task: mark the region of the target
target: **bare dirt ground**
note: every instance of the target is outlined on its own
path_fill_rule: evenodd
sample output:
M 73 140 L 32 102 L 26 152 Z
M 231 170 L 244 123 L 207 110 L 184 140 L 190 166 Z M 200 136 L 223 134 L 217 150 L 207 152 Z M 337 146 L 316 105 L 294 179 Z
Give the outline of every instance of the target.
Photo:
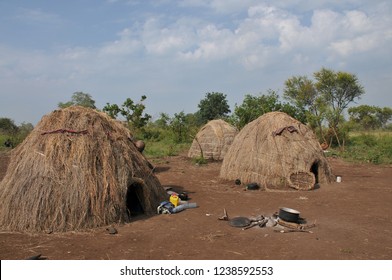
M 133 222 L 123 225 L 115 225 L 119 233 L 111 236 L 104 227 L 85 232 L 47 233 L 33 234 L 6 232 L 0 232 L 0 259 L 22 259 L 39 254 L 50 260 L 109 259 L 136 259 L 140 260 L 157 259 L 219 259 L 318 260 L 329 260 L 352 259 L 357 260 L 392 259 L 392 167 L 347 163 L 339 159 L 329 159 L 334 173 L 342 176 L 342 182 L 324 186 L 312 191 L 246 191 L 232 182 L 219 179 L 220 162 L 197 166 L 182 155 L 168 158 L 152 160 L 157 169 L 157 175 L 163 186 L 188 192 L 192 202 L 196 202 L 200 207 L 171 215 L 139 216 Z M 259 215 L 271 215 L 281 207 L 296 208 L 309 223 L 316 223 L 313 233 L 295 232 L 285 233 L 275 232 L 273 228 L 254 227 L 247 230 L 232 227 L 225 221 L 218 220 L 223 214 L 224 207 L 230 217 L 240 216 L 253 217 Z M 0 180 L 4 176 L 8 162 L 7 154 L 1 153 L 0 158 Z

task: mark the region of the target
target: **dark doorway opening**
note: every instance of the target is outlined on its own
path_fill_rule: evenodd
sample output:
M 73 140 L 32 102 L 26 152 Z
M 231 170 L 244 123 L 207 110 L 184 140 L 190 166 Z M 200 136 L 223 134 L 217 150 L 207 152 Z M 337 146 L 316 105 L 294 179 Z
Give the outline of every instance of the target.
M 134 217 L 138 215 L 144 214 L 143 203 L 142 205 L 143 197 L 143 190 L 142 185 L 141 185 L 137 183 L 133 183 L 128 187 L 126 197 L 126 205 L 129 217 Z
M 315 184 L 318 184 L 319 182 L 319 176 L 318 178 L 319 172 L 319 161 L 315 161 L 312 165 L 310 169 L 310 172 L 314 174 L 315 180 Z

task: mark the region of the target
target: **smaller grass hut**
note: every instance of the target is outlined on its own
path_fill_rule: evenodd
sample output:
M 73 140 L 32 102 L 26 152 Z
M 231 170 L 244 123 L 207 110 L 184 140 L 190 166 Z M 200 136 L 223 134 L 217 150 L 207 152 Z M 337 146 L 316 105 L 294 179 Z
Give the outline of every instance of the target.
M 57 110 L 43 117 L 24 142 L 13 150 L 7 172 L 0 184 L 0 228 L 5 230 L 34 232 L 48 230 L 57 231 L 80 230 L 130 221 L 132 217 L 140 213 L 151 214 L 156 212 L 156 208 L 166 197 L 166 193 L 144 157 L 137 149 L 129 137 L 129 130 L 104 113 L 88 108 L 74 106 L 65 109 Z
M 223 161 L 220 172 L 220 177 L 231 180 L 239 179 L 244 183 L 257 183 L 266 188 L 280 188 L 291 187 L 300 190 L 309 190 L 314 188 L 315 184 L 331 183 L 334 179 L 329 164 L 314 134 L 310 128 L 286 114 L 281 112 L 272 112 L 263 115 L 245 126 L 238 134 L 229 149 Z
M 200 130 L 195 137 L 191 146 L 188 153 L 188 157 L 195 158 L 202 157 L 206 159 L 218 160 L 222 160 L 226 154 L 229 147 L 232 143 L 236 134 L 238 133 L 237 129 L 226 122 L 222 120 L 211 120 L 204 126 Z

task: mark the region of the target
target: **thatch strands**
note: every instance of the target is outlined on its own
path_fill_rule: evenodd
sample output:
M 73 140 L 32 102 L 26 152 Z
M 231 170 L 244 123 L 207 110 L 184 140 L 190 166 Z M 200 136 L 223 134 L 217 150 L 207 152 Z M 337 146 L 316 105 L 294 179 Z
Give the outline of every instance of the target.
M 332 182 L 333 178 L 329 164 L 313 132 L 305 125 L 284 113 L 280 112 L 272 112 L 263 115 L 247 125 L 241 130 L 234 140 L 227 153 L 223 161 L 220 173 L 221 178 L 232 180 L 239 179 L 244 183 L 256 182 L 268 188 L 278 188 L 291 187 L 296 189 L 307 190 L 314 188 L 315 183 L 328 183 Z
M 202 127 L 195 137 L 188 153 L 188 157 L 193 158 L 200 157 L 204 157 L 205 159 L 222 160 L 224 157 L 229 147 L 232 143 L 236 134 L 238 133 L 237 129 L 226 122 L 222 120 L 212 120 Z
M 144 213 L 153 213 L 158 205 L 165 197 L 165 192 L 143 156 L 129 139 L 129 130 L 103 113 L 90 109 L 77 106 L 55 111 L 43 117 L 28 137 L 13 151 L 7 172 L 0 184 L 0 227 L 5 230 L 24 231 L 40 231 L 45 230 L 62 231 L 87 229 L 130 220 L 130 202 L 139 201 Z

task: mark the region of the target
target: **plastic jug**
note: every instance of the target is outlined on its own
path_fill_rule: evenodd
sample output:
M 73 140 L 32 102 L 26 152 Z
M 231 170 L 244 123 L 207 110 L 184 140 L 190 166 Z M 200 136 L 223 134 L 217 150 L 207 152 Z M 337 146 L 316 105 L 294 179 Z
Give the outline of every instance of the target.
M 177 207 L 179 203 L 179 199 L 178 195 L 173 193 L 170 197 L 170 202 L 175 206 L 173 207 Z

